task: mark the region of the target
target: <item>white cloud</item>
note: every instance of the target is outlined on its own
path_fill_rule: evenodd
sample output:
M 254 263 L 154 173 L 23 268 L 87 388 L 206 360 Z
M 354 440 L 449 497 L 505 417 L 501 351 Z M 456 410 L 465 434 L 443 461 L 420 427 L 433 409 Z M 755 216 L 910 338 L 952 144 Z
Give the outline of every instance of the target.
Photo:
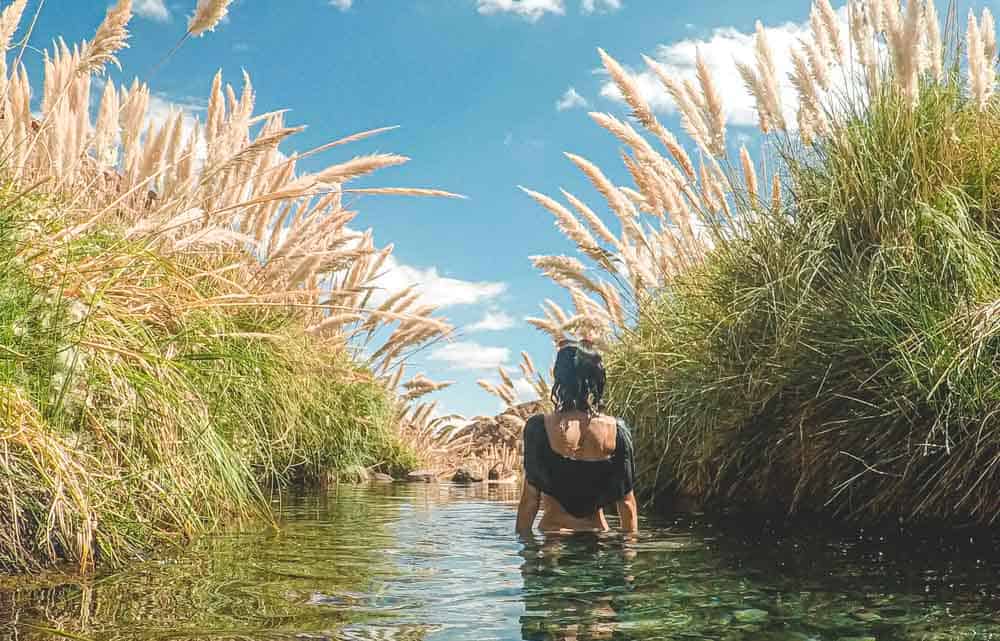
M 138 0 L 133 9 L 136 15 L 157 21 L 164 22 L 168 21 L 170 17 L 169 12 L 165 4 L 164 0 Z
M 559 111 L 564 111 L 576 108 L 585 108 L 589 106 L 588 101 L 576 91 L 574 87 L 569 87 L 556 104 L 556 109 Z
M 438 361 L 446 363 L 450 369 L 461 370 L 493 370 L 509 362 L 511 352 L 508 348 L 487 346 L 474 342 L 454 342 L 440 347 L 432 351 L 428 357 L 431 361 Z
M 622 7 L 622 0 L 582 0 L 581 7 L 584 14 L 592 14 L 596 12 L 611 12 L 620 10 Z
M 559 15 L 565 15 L 565 8 L 563 0 L 477 0 L 477 9 L 480 14 L 487 15 L 506 13 L 511 13 L 521 17 L 531 22 L 536 22 L 548 13 Z
M 391 255 L 386 262 L 384 273 L 375 280 L 374 286 L 379 288 L 378 295 L 373 298 L 377 301 L 408 287 L 415 285 L 420 294 L 419 305 L 433 305 L 442 308 L 458 305 L 472 305 L 490 302 L 504 293 L 507 288 L 506 283 L 484 281 L 476 282 L 462 280 L 441 276 L 435 266 L 423 269 L 400 263 Z
M 513 328 L 516 324 L 515 319 L 502 311 L 492 310 L 488 310 L 484 315 L 482 319 L 471 325 L 467 328 L 469 332 L 494 331 L 501 331 Z
M 539 400 L 538 393 L 529 381 L 522 377 L 514 380 L 514 387 L 516 395 L 516 401 L 519 403 L 531 402 L 532 401 Z
M 700 50 L 722 97 L 728 124 L 742 126 L 757 126 L 758 119 L 754 102 L 737 70 L 736 63 L 741 62 L 756 67 L 754 60 L 754 33 L 740 31 L 730 26 L 714 30 L 708 38 L 682 40 L 668 45 L 660 45 L 652 56 L 666 68 L 667 72 L 681 79 L 689 79 L 697 83 L 695 67 L 696 52 Z M 791 50 L 799 45 L 799 41 L 809 37 L 809 23 L 789 23 L 765 27 L 769 44 L 774 52 L 785 118 L 790 128 L 796 124 L 797 95 L 788 76 L 792 72 Z M 663 85 L 651 71 L 646 70 L 634 75 L 641 92 L 655 110 L 666 113 L 675 113 L 676 106 Z M 608 80 L 601 88 L 601 95 L 617 101 L 622 101 L 621 95 L 614 83 Z M 837 13 L 841 23 L 842 37 L 846 39 L 848 33 L 846 10 L 842 9 Z
M 330 5 L 335 7 L 341 11 L 346 11 L 350 9 L 353 4 L 353 0 L 330 0 Z

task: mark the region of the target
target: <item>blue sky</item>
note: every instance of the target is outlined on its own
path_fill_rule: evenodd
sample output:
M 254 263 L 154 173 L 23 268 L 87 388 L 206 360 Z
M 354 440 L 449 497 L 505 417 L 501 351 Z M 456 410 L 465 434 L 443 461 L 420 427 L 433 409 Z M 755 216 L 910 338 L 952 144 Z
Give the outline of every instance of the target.
M 808 0 L 779 0 L 770 3 L 645 0 L 236 0 L 228 20 L 216 32 L 188 42 L 150 77 L 150 72 L 181 37 L 196 0 L 135 0 L 138 15 L 132 26 L 131 48 L 123 53 L 121 79 L 136 75 L 150 82 L 161 107 L 174 102 L 198 116 L 215 72 L 221 67 L 228 82 L 239 84 L 241 68 L 249 71 L 258 94 L 258 113 L 289 107 L 288 123 L 309 126 L 294 143 L 302 150 L 353 132 L 395 124 L 401 128 L 316 161 L 325 164 L 364 152 L 391 151 L 414 158 L 408 165 L 378 172 L 369 185 L 437 187 L 468 195 L 463 201 L 368 197 L 356 205 L 362 213 L 354 226 L 373 227 L 377 244 L 394 243 L 398 266 L 391 283 L 424 282 L 427 295 L 444 304 L 443 314 L 462 329 L 449 347 L 428 349 L 416 357 L 410 372 L 423 371 L 436 380 L 457 380 L 458 384 L 436 396 L 448 410 L 470 415 L 495 413 L 500 403 L 475 387 L 476 378 L 495 378 L 495 365 L 505 362 L 514 371 L 520 350 L 528 351 L 540 367 L 551 363 L 551 341 L 523 323 L 547 296 L 561 301 L 560 290 L 532 270 L 528 255 L 569 253 L 573 249 L 552 225 L 551 216 L 517 189 L 518 184 L 557 196 L 560 186 L 582 196 L 600 213 L 602 202 L 561 153 L 569 150 L 592 159 L 621 184 L 627 183 L 614 140 L 586 117 L 589 109 L 624 115 L 626 110 L 607 88 L 595 48 L 602 47 L 628 67 L 642 71 L 640 54 L 652 55 L 683 74 L 688 70 L 696 42 L 710 59 L 729 107 L 730 140 L 737 144 L 753 135 L 753 115 L 732 64 L 733 57 L 746 59 L 756 18 L 775 30 L 774 49 L 786 52 L 808 18 Z M 44 48 L 59 34 L 71 42 L 90 37 L 108 5 L 108 0 L 49 0 L 31 43 Z M 668 128 L 681 132 L 666 96 L 645 75 L 640 79 Z M 37 72 L 38 58 L 28 62 Z

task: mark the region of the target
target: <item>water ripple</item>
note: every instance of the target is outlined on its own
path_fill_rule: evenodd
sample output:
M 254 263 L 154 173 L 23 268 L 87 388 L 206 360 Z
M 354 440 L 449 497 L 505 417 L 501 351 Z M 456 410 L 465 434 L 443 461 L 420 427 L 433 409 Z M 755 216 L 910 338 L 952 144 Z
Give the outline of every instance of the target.
M 633 543 L 614 536 L 559 537 L 524 546 L 511 533 L 517 495 L 514 487 L 386 486 L 367 488 L 340 487 L 323 494 L 283 497 L 278 532 L 232 534 L 204 539 L 182 553 L 96 580 L 62 585 L 51 589 L 0 592 L 0 637 L 22 640 L 69 638 L 115 641 L 119 639 L 418 640 L 611 640 L 704 639 L 789 641 L 867 639 L 886 641 L 957 639 L 1000 641 L 1000 566 L 993 546 L 973 551 L 935 547 L 933 542 L 906 547 L 879 540 L 830 541 L 819 537 L 739 537 L 713 528 L 669 523 L 645 523 L 642 537 Z M 3 618 L 18 622 L 4 633 Z

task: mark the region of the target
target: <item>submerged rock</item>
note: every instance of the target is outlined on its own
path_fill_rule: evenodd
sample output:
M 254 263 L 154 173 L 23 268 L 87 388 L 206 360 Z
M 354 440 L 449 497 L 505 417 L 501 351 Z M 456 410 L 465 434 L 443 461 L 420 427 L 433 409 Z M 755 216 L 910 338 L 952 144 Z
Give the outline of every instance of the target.
M 459 468 L 452 477 L 452 482 L 463 484 L 478 483 L 483 481 L 483 477 L 465 468 Z
M 733 617 L 737 622 L 745 624 L 758 624 L 767 621 L 769 617 L 769 613 L 764 610 L 752 608 L 733 612 Z

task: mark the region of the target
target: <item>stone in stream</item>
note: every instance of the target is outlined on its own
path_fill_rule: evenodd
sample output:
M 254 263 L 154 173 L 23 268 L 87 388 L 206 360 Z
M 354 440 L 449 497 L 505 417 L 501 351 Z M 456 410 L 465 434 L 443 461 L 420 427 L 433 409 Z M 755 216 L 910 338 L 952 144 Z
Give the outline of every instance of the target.
M 882 620 L 882 616 L 878 613 L 866 610 L 860 610 L 852 613 L 852 617 L 860 621 L 868 623 L 878 622 Z
M 408 473 L 407 480 L 411 482 L 423 482 L 430 483 L 436 480 L 437 476 L 433 471 L 425 470 L 419 470 Z
M 466 484 L 482 482 L 483 478 L 480 476 L 465 468 L 459 468 L 452 477 L 452 482 L 460 484 Z
M 769 613 L 764 610 L 751 608 L 751 609 L 740 610 L 733 612 L 733 617 L 737 622 L 745 624 L 759 624 L 767 621 L 769 617 Z
M 371 474 L 370 480 L 373 482 L 385 483 L 395 481 L 391 475 L 379 472 Z
M 487 474 L 487 481 L 495 483 L 504 483 L 517 482 L 517 474 L 502 463 L 497 463 L 490 468 Z

